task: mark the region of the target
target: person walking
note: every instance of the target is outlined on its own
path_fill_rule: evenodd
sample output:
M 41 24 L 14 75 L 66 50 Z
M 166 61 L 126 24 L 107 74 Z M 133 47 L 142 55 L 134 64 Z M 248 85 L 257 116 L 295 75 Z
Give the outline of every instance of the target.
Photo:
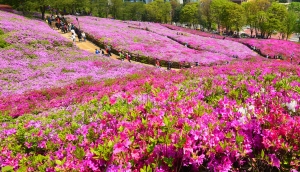
M 110 58 L 111 55 L 111 47 L 108 45 L 106 49 L 107 53 Z
M 82 32 L 82 37 L 84 42 L 86 42 L 86 37 L 85 32 Z
M 75 42 L 76 37 L 74 33 L 72 33 L 71 38 L 72 41 Z
M 68 25 L 68 32 L 70 32 L 72 28 L 72 26 L 70 22 Z
M 73 34 L 75 34 L 75 31 L 72 27 L 71 32 Z
M 52 22 L 50 16 L 47 17 L 48 24 L 51 28 L 52 25 Z
M 131 56 L 132 55 L 128 54 L 128 60 L 131 64 Z
M 172 62 L 170 60 L 169 62 L 168 60 L 167 65 L 168 63 L 167 70 L 171 70 L 171 66 Z
M 82 40 L 82 34 L 80 30 L 78 30 L 78 34 L 77 34 L 79 42 L 83 41 Z
M 95 49 L 95 54 L 100 54 L 100 51 L 97 49 Z
M 155 64 L 156 68 L 160 68 L 160 63 L 157 57 L 156 60 Z
M 128 62 L 132 62 L 130 60 L 130 56 L 127 52 L 126 54 L 126 60 L 127 58 Z

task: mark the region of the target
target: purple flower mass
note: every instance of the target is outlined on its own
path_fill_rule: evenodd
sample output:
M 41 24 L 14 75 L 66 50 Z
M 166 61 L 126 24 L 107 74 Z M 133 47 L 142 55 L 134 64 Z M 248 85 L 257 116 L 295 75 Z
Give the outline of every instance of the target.
M 151 32 L 144 30 L 132 28 L 130 24 L 115 20 L 91 17 L 82 17 L 78 19 L 81 21 L 81 27 L 86 33 L 90 35 L 95 39 L 102 43 L 110 45 L 116 49 L 122 51 L 129 52 L 152 58 L 156 58 L 164 60 L 169 60 L 177 62 L 183 61 L 190 62 L 197 62 L 207 64 L 214 62 L 223 61 L 229 61 L 234 59 L 230 56 L 214 51 L 205 51 L 206 49 L 200 50 L 202 49 L 196 50 L 188 48 L 183 45 L 171 40 L 165 35 L 161 35 L 160 32 Z M 161 26 L 153 24 L 150 26 L 155 27 L 161 28 Z M 69 16 L 70 19 L 75 21 L 75 17 Z M 166 33 L 172 31 L 167 29 Z M 142 25 L 148 26 L 148 24 L 144 24 Z
M 78 79 L 87 77 L 93 80 L 99 80 L 109 78 L 113 78 L 131 73 L 144 67 L 143 66 L 127 64 L 116 61 L 110 60 L 102 56 L 96 56 L 84 51 L 78 49 L 69 41 L 62 37 L 55 31 L 50 28 L 46 23 L 39 21 L 26 19 L 24 17 L 9 13 L 0 12 L 0 27 L 6 34 L 5 41 L 12 45 L 4 49 L 0 49 L 0 57 L 1 61 L 0 66 L 0 72 L 1 76 L 0 81 L 0 95 L 4 96 L 14 93 L 20 94 L 30 90 L 39 90 L 45 88 L 49 88 L 53 86 L 59 87 L 73 83 Z
M 25 171 L 124 171 L 128 172 L 151 171 L 243 171 L 251 169 L 255 171 L 299 171 L 300 133 L 300 111 L 299 107 L 300 97 L 300 68 L 288 62 L 263 59 L 240 43 L 209 38 L 187 32 L 181 35 L 155 23 L 141 23 L 140 28 L 136 28 L 136 23 L 89 17 L 80 18 L 83 30 L 90 36 L 117 49 L 136 53 L 154 58 L 191 61 L 198 60 L 207 64 L 218 61 L 231 60 L 229 64 L 168 71 L 159 70 L 139 64 L 131 64 L 88 53 L 77 48 L 41 21 L 32 20 L 15 14 L 0 12 L 0 29 L 4 31 L 4 35 L 0 35 L 9 45 L 0 49 L 0 170 Z M 235 52 L 240 58 L 234 61 L 230 56 Z M 190 46 L 186 47 L 177 42 L 186 42 Z
M 226 38 L 226 40 L 234 41 L 237 42 L 245 44 L 249 46 L 254 46 L 261 51 L 262 54 L 271 56 L 272 57 L 276 55 L 280 55 L 284 57 L 284 59 L 289 60 L 292 55 L 298 62 L 300 59 L 300 44 L 298 43 L 293 42 L 289 41 L 272 39 L 242 39 Z M 223 36 L 216 35 L 203 32 L 195 30 L 188 29 L 175 26 L 166 24 L 162 25 L 165 26 L 170 29 L 201 36 L 204 37 L 213 37 L 217 39 L 223 39 Z

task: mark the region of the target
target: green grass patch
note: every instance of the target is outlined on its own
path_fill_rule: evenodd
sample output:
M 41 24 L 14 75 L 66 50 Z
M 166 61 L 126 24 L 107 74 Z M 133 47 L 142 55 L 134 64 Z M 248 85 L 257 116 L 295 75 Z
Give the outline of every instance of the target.
M 76 81 L 76 85 L 78 85 L 80 87 L 86 85 L 91 85 L 92 83 L 92 78 L 93 77 L 90 76 L 86 77 L 78 78 Z
M 64 68 L 60 71 L 63 73 L 67 73 L 74 72 L 76 71 L 72 69 L 68 69 Z
M 104 86 L 111 86 L 117 82 L 117 79 L 109 78 L 104 81 Z
M 24 56 L 27 58 L 32 59 L 37 59 L 37 55 L 33 54 L 29 54 Z
M 4 69 L 0 69 L 0 74 L 7 74 L 11 73 L 15 74 L 19 73 L 19 71 L 14 69 L 8 68 L 2 68 Z
M 0 35 L 4 35 L 5 34 L 3 30 L 0 29 Z
M 33 40 L 35 41 L 31 41 L 29 44 L 29 45 L 33 45 L 38 44 L 46 45 L 50 44 L 50 42 L 46 40 Z
M 5 41 L 5 36 L 6 38 L 7 34 L 5 34 L 3 30 L 0 29 L 0 48 L 5 48 L 11 45 Z

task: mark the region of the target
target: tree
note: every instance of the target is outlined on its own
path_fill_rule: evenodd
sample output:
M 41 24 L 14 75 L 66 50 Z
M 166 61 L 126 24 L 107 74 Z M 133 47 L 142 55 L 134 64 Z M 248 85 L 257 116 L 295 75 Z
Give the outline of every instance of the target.
M 30 8 L 35 9 L 39 9 L 42 15 L 42 20 L 46 19 L 45 18 L 45 13 L 47 9 L 48 6 L 53 3 L 57 3 L 53 1 L 55 0 L 29 0 L 28 3 L 30 7 Z
M 222 26 L 225 26 L 227 31 L 232 29 L 234 26 L 236 31 L 237 30 L 239 33 L 239 28 L 243 26 L 245 23 L 244 10 L 242 6 L 241 8 L 241 5 L 231 2 L 227 2 L 224 6 L 223 10 L 221 14 L 221 22 Z
M 300 2 L 293 2 L 288 6 L 288 10 L 291 11 L 293 11 L 299 14 L 300 12 Z
M 145 4 L 141 2 L 124 2 L 123 4 L 122 19 L 125 20 L 142 20 L 142 17 L 145 12 Z
M 93 15 L 101 17 L 108 17 L 109 9 L 109 5 L 107 0 L 94 0 L 92 4 L 93 4 L 92 7 Z
M 211 6 L 212 0 L 200 0 L 200 14 L 204 22 L 203 25 L 205 25 L 208 30 L 211 30 L 213 19 L 211 10 Z
M 224 11 L 227 3 L 229 3 L 229 1 L 227 0 L 213 0 L 210 7 L 211 8 L 212 18 L 215 23 L 217 23 L 218 27 L 218 31 L 220 32 L 221 24 L 223 19 L 223 24 L 224 22 L 224 21 L 226 17 L 226 16 L 223 15 L 225 14 Z
M 182 5 L 176 0 L 171 0 L 170 2 L 172 10 L 171 11 L 171 21 L 178 22 L 180 19 L 180 12 L 182 8 Z
M 300 2 L 292 2 L 288 7 L 288 11 L 293 11 L 296 15 L 297 17 L 295 27 L 295 32 L 300 33 Z
M 271 7 L 272 1 L 273 0 L 255 0 L 251 1 L 242 3 L 242 7 L 243 7 L 245 11 L 246 25 L 247 23 L 250 27 L 251 35 L 252 37 L 253 31 L 255 31 L 255 35 L 258 36 L 258 32 L 260 32 L 261 37 L 264 37 L 269 34 L 274 32 L 274 30 L 271 25 L 278 26 L 278 21 L 275 15 L 271 15 L 273 14 L 271 11 L 267 12 L 270 7 Z M 276 23 L 271 23 L 274 22 Z
M 14 8 L 18 10 L 23 12 L 24 15 L 25 13 L 25 12 L 30 10 L 29 0 L 12 0 L 6 1 L 8 0 L 3 0 L 3 2 L 2 3 L 10 5 Z
M 248 24 L 250 28 L 250 32 L 251 36 L 252 37 L 256 24 L 256 15 L 258 11 L 258 7 L 257 9 L 255 4 L 254 1 L 250 1 L 248 2 L 244 2 L 243 1 L 242 6 L 244 9 L 244 14 L 247 26 Z
M 148 4 L 146 4 L 146 10 L 147 20 L 158 22 L 167 22 L 171 21 L 171 10 L 172 8 L 170 3 L 169 2 L 165 2 L 162 0 L 156 0 Z
M 279 31 L 279 32 L 283 30 L 283 22 L 285 18 L 287 15 L 287 10 L 285 6 L 281 4 L 274 2 L 276 3 L 272 3 L 272 5 L 268 8 L 267 13 L 266 33 L 265 37 L 270 37 L 274 32 L 275 31 Z M 284 31 L 282 35 L 284 39 Z M 264 37 L 264 35 L 260 35 L 263 37 Z
M 185 5 L 182 9 L 180 13 L 180 20 L 181 22 L 185 22 L 191 24 L 197 24 L 199 16 L 198 9 L 198 3 L 189 3 Z
M 110 5 L 111 13 L 114 19 L 115 18 L 121 18 L 121 8 L 123 4 L 123 1 L 121 0 L 111 0 L 110 3 L 111 1 Z
M 286 41 L 288 39 L 291 34 L 295 31 L 296 31 L 297 22 L 297 18 L 298 18 L 296 13 L 292 11 L 288 11 L 288 12 L 285 18 L 284 17 L 283 26 L 282 32 L 285 33 L 286 37 Z

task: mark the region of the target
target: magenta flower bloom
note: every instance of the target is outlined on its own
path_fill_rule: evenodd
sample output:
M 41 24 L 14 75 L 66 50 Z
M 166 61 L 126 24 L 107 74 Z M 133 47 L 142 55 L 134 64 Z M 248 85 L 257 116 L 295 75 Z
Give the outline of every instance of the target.
M 271 165 L 276 166 L 274 167 L 280 168 L 280 161 L 276 156 L 275 154 L 270 154 L 268 155 L 271 161 Z

